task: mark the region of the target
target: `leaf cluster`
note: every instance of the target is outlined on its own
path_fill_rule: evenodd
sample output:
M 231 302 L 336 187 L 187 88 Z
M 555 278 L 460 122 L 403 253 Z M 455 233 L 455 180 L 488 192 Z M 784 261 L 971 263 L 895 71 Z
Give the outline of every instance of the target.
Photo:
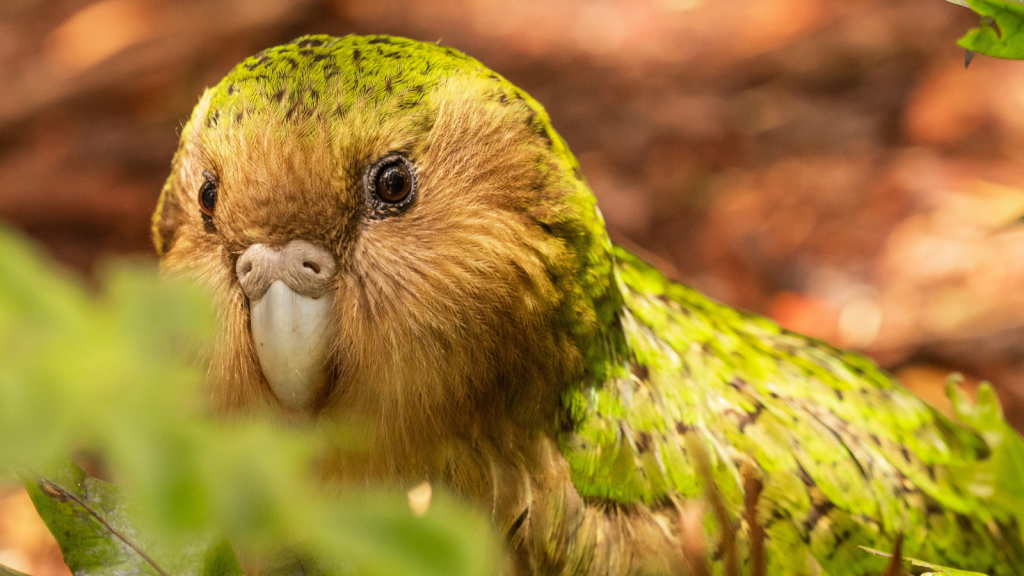
M 284 565 L 284 572 L 439 575 L 492 573 L 500 563 L 499 549 L 485 521 L 453 498 L 435 490 L 430 510 L 420 518 L 411 513 L 404 493 L 394 489 L 326 489 L 313 478 L 317 458 L 342 445 L 347 432 L 326 425 L 315 427 L 260 420 L 225 422 L 210 416 L 203 398 L 204 370 L 217 326 L 207 297 L 197 286 L 161 280 L 152 262 L 123 262 L 106 266 L 99 274 L 98 288 L 90 288 L 51 263 L 23 238 L 0 225 L 0 479 L 24 479 L 39 510 L 61 544 L 67 562 L 76 574 L 136 573 L 211 574 L 241 573 L 234 553 L 264 565 Z M 89 477 L 66 462 L 70 453 L 93 463 L 111 483 Z M 313 571 L 307 559 L 315 557 L 321 566 Z

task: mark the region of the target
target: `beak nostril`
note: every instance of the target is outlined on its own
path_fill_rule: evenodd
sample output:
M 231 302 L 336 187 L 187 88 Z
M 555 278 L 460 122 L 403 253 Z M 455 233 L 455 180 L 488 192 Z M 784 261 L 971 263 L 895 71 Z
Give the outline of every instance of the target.
M 279 281 L 293 292 L 301 296 L 316 299 L 330 289 L 336 266 L 333 256 L 321 248 L 300 240 L 293 240 L 281 248 L 272 248 L 260 243 L 249 246 L 239 257 L 235 265 L 235 271 L 239 285 L 250 300 L 260 300 L 271 285 Z

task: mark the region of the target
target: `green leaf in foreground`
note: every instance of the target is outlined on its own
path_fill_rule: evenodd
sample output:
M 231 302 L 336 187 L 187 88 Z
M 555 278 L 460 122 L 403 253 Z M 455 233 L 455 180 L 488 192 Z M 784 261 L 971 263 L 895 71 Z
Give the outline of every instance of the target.
M 990 384 L 984 382 L 978 389 L 976 402 L 972 403 L 963 391 L 955 386 L 955 380 L 947 383 L 946 392 L 960 421 L 982 435 L 991 450 L 989 458 L 968 468 L 956 471 L 957 482 L 967 490 L 981 497 L 1000 502 L 1003 508 L 1012 511 L 1019 525 L 1024 525 L 1024 484 L 1020 480 L 1024 475 L 1024 441 L 1004 419 L 1000 404 Z
M 428 513 L 418 518 L 410 511 L 405 493 L 393 488 L 320 487 L 313 473 L 319 457 L 346 449 L 349 435 L 329 423 L 284 425 L 264 418 L 225 422 L 210 417 L 204 399 L 205 364 L 216 329 L 207 295 L 195 287 L 161 280 L 152 261 L 107 266 L 100 275 L 102 288 L 94 295 L 39 254 L 26 240 L 0 226 L 0 473 L 38 471 L 47 482 L 34 478 L 30 486 L 37 506 L 78 574 L 158 573 L 153 564 L 170 574 L 237 574 L 230 548 L 210 548 L 210 544 L 227 540 L 249 560 L 273 566 L 280 551 L 299 547 L 326 565 L 361 574 L 399 574 L 433 576 L 494 574 L 501 564 L 500 548 L 486 520 L 437 486 Z M 69 453 L 95 454 L 117 486 L 62 471 Z M 94 510 L 94 515 L 69 497 L 70 493 Z M 118 538 L 97 516 L 125 537 Z M 125 539 L 152 559 L 149 563 Z
M 968 50 L 994 57 L 1013 59 L 1024 59 L 1024 5 L 1008 0 L 966 0 L 973 10 L 982 16 L 979 26 L 971 30 L 957 42 L 962 47 Z
M 127 525 L 124 515 L 119 508 L 121 498 L 114 487 L 86 477 L 84 473 L 76 468 L 52 480 L 39 477 L 26 481 L 26 487 L 40 515 L 58 541 L 66 564 L 74 573 L 96 575 L 126 573 L 167 575 L 166 571 L 158 568 L 132 540 L 137 538 L 135 530 Z
M 26 480 L 26 486 L 36 508 L 58 542 L 67 565 L 76 574 L 102 575 L 107 574 L 157 574 L 163 576 L 170 574 L 222 575 L 241 574 L 241 570 L 229 546 L 196 544 L 170 556 L 170 563 L 159 564 L 145 551 L 157 545 L 146 541 L 130 523 L 127 506 L 122 490 L 111 484 L 88 476 L 76 466 L 70 465 L 49 478 L 35 477 Z

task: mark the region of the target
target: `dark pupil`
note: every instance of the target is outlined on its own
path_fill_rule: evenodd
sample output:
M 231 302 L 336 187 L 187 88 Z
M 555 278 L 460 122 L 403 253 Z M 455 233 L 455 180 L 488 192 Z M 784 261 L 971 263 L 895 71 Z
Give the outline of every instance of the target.
M 203 206 L 206 210 L 211 212 L 214 210 L 217 197 L 217 191 L 216 186 L 211 183 L 207 183 L 202 188 L 200 200 Z
M 383 200 L 392 202 L 396 202 L 404 199 L 409 192 L 410 183 L 406 169 L 402 166 L 389 166 L 384 169 L 378 178 L 378 193 Z

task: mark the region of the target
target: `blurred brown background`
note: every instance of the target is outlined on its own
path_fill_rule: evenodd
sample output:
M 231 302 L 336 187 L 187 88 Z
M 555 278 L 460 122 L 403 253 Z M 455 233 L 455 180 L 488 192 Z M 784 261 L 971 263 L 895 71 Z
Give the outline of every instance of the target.
M 729 304 L 766 314 L 788 327 L 870 354 L 921 395 L 943 408 L 942 386 L 951 369 L 964 373 L 969 388 L 982 378 L 995 383 L 1011 422 L 1024 428 L 1024 231 L 1004 226 L 1024 211 L 1024 63 L 977 57 L 967 71 L 955 40 L 978 20 L 970 11 L 939 0 L 469 0 L 173 0 L 0 0 L 0 217 L 40 240 L 58 260 L 87 274 L 98 259 L 119 254 L 152 254 L 148 221 L 177 143 L 177 133 L 202 91 L 248 54 L 306 33 L 389 33 L 448 44 L 478 58 L 542 101 L 582 164 L 615 239 L 636 249 L 674 276 Z M 33 522 L 23 491 L 0 491 L 0 561 L 36 575 L 61 573 L 59 558 Z

